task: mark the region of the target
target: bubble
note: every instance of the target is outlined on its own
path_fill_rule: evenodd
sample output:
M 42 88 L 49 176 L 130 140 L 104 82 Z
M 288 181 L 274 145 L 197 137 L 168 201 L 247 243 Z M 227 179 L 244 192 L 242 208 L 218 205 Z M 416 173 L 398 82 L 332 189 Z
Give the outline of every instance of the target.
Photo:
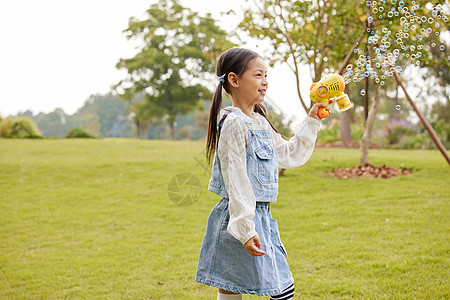
M 445 50 L 445 46 L 443 45 L 441 45 L 440 48 L 440 50 L 443 50 L 441 51 Z
M 437 21 L 435 24 L 435 28 L 439 28 L 440 25 Z
M 401 105 L 396 105 L 395 108 L 397 111 L 401 110 L 402 106 L 401 108 Z
M 374 7 L 372 11 L 375 15 L 378 11 L 378 8 Z
M 403 70 L 401 66 L 397 66 L 393 69 L 398 73 L 401 73 Z
M 382 6 L 380 7 L 379 8 L 379 12 L 383 12 L 384 11 L 384 7 Z
M 366 96 L 366 92 L 365 89 L 363 89 L 360 91 L 360 95 L 364 96 L 365 94 Z
M 384 86 L 383 85 L 386 83 L 384 81 L 380 81 L 380 85 Z
M 371 23 L 373 22 L 373 17 L 371 16 L 368 17 L 368 22 Z M 370 30 L 370 28 L 368 28 L 368 33 Z
M 393 17 L 393 12 L 391 11 L 389 11 L 387 15 L 389 18 Z M 390 21 L 390 24 L 393 24 L 391 22 L 393 21 Z
M 433 47 L 437 46 L 435 45 L 437 44 L 433 42 L 431 45 Z
M 411 51 L 414 51 L 415 50 L 415 46 L 413 45 L 411 45 L 410 48 Z
M 371 6 L 372 2 L 371 4 L 371 1 L 367 1 L 366 4 L 367 6 Z

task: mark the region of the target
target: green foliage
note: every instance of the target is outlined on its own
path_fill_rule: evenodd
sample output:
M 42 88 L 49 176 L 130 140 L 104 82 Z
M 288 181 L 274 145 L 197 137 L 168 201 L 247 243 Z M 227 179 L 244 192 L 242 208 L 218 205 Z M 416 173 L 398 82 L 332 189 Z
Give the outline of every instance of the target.
M 75 126 L 80 127 L 85 129 L 89 129 L 90 132 L 98 134 L 100 136 L 107 136 L 118 116 L 123 116 L 127 114 L 129 104 L 120 99 L 117 95 L 105 94 L 104 95 L 98 94 L 90 96 L 85 102 L 83 106 L 75 113 L 74 117 L 77 121 Z M 92 125 L 93 129 L 82 125 L 83 121 Z
M 68 138 L 96 138 L 94 135 L 85 130 L 78 128 L 73 128 L 67 133 L 65 137 Z
M 125 137 L 131 135 L 131 131 L 128 120 L 126 118 L 129 104 L 125 102 L 118 97 L 110 94 L 101 95 L 97 94 L 91 96 L 85 101 L 84 105 L 71 115 L 66 114 L 61 108 L 57 108 L 53 111 L 49 113 L 40 113 L 34 116 L 31 111 L 27 111 L 17 114 L 17 117 L 25 116 L 32 119 L 45 137 L 64 137 L 71 128 L 78 127 L 88 130 L 100 136 L 121 137 Z
M 2 137 L 21 138 L 42 138 L 41 134 L 39 130 L 31 118 L 27 117 L 18 117 L 12 120 L 12 118 L 8 118 L 2 121 L 0 132 Z
M 445 147 L 446 149 L 450 149 L 450 123 L 445 121 L 444 119 L 439 119 L 438 121 L 433 124 L 432 125 L 434 129 L 440 140 Z
M 271 66 L 277 63 L 285 63 L 290 67 L 298 83 L 298 95 L 304 109 L 307 113 L 309 109 L 306 104 L 310 101 L 302 98 L 299 87 L 304 74 L 300 74 L 298 64 L 308 64 L 312 70 L 312 78 L 315 83 L 321 78 L 323 73 L 328 73 L 334 71 L 339 71 L 343 61 L 347 54 L 364 31 L 364 25 L 360 19 L 364 14 L 362 8 L 366 3 L 354 0 L 348 1 L 341 0 L 337 1 L 323 1 L 319 2 L 313 1 L 262 0 L 254 1 L 247 0 L 244 10 L 244 18 L 238 27 L 244 32 L 255 38 L 267 41 L 271 46 L 265 57 L 269 58 Z
M 146 104 L 135 107 L 137 117 L 146 117 L 137 122 L 149 121 L 151 117 L 164 118 L 171 128 L 171 139 L 175 138 L 174 124 L 178 115 L 186 114 L 195 110 L 200 99 L 210 99 L 211 93 L 204 83 L 211 79 L 211 75 L 214 71 L 217 58 L 225 50 L 234 45 L 226 39 L 227 33 L 219 28 L 209 14 L 204 18 L 189 9 L 183 7 L 176 1 L 163 0 L 151 6 L 146 12 L 146 18 L 142 20 L 131 18 L 128 27 L 125 31 L 128 38 L 141 40 L 143 44 L 138 54 L 128 59 L 121 59 L 117 65 L 118 69 L 126 69 L 129 74 L 128 78 L 119 82 L 115 88 L 123 98 L 130 101 L 137 96 L 144 95 Z M 140 114 L 138 110 L 145 110 L 146 114 Z
M 325 126 L 321 128 L 318 133 L 317 142 L 320 144 L 326 143 L 335 142 L 340 140 L 339 134 L 340 132 L 340 128 L 338 120 L 334 118 L 330 125 L 325 127 Z
M 198 257 L 209 212 L 220 198 L 206 190 L 209 176 L 194 158 L 199 157 L 204 149 L 204 143 L 185 141 L 152 141 L 132 139 L 63 139 L 59 140 L 1 140 L 0 145 L 0 251 L 0 299 L 215 299 L 218 290 L 194 282 Z M 412 168 L 414 174 L 386 179 L 339 179 L 325 175 L 332 169 L 359 165 L 359 154 L 357 149 L 320 149 L 315 150 L 310 160 L 302 167 L 286 171 L 280 179 L 278 202 L 271 204 L 272 215 L 278 222 L 282 240 L 288 252 L 288 261 L 296 283 L 296 298 L 301 299 L 448 299 L 449 241 L 450 214 L 448 202 L 450 169 L 440 153 L 433 150 L 371 150 L 371 161 L 377 165 Z M 166 187 L 174 175 L 187 171 L 199 178 L 203 188 L 200 198 L 192 207 L 178 207 L 169 200 Z M 261 297 L 244 295 L 244 299 L 260 300 Z
M 285 114 L 281 113 L 283 112 L 278 113 L 272 109 L 271 110 L 268 106 L 269 111 L 268 109 L 267 117 L 272 124 L 278 132 L 279 132 L 286 137 L 290 137 L 294 135 L 290 128 L 292 123 L 292 120 L 287 120 Z
M 0 138 L 3 138 L 10 137 L 12 130 L 13 123 L 13 119 L 11 117 L 7 117 L 7 118 L 1 120 L 0 123 Z

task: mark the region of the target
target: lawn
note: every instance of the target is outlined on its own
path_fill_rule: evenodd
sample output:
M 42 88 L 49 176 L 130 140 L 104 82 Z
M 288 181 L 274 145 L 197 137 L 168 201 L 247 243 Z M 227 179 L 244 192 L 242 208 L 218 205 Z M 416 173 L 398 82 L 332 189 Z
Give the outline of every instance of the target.
M 198 256 L 208 213 L 220 198 L 207 191 L 209 176 L 204 160 L 203 143 L 186 141 L 156 141 L 124 139 L 66 140 L 0 140 L 0 299 L 216 299 L 216 289 L 196 283 L 194 279 Z M 272 215 L 278 220 L 282 238 L 288 252 L 288 261 L 295 279 L 296 299 L 450 299 L 450 249 L 450 168 L 438 150 L 370 150 L 371 164 L 409 168 L 414 174 L 384 179 L 339 179 L 326 176 L 327 172 L 335 168 L 353 167 L 359 165 L 359 151 L 354 149 L 316 149 L 311 160 L 304 166 L 288 171 L 281 177 L 278 202 L 272 205 Z M 187 207 L 177 205 L 168 198 L 168 185 L 175 176 L 183 173 L 190 173 L 201 182 L 201 194 L 195 203 Z M 243 299 L 261 299 L 246 294 Z

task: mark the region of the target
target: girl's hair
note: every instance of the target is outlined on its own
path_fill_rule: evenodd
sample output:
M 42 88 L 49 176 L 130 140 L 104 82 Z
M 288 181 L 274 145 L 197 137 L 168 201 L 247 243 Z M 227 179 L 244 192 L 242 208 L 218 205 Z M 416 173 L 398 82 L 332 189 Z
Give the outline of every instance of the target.
M 249 62 L 261 56 L 255 52 L 247 49 L 239 48 L 231 48 L 220 55 L 216 68 L 216 75 L 219 77 L 223 76 L 223 81 L 220 80 L 214 94 L 210 110 L 206 148 L 206 158 L 209 164 L 215 152 L 218 141 L 217 121 L 220 110 L 222 107 L 222 87 L 230 95 L 230 89 L 228 81 L 228 75 L 231 71 L 240 77 L 247 69 Z M 253 111 L 258 113 L 265 117 L 273 129 L 278 133 L 278 132 L 266 116 L 267 112 L 266 108 L 260 103 L 254 105 Z

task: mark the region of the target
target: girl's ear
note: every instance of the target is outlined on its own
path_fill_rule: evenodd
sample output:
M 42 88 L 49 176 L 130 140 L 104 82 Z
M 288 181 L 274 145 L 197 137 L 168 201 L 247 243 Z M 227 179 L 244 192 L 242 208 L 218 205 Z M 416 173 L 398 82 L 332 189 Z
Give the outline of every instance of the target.
M 236 88 L 237 87 L 239 86 L 238 76 L 233 72 L 230 72 L 228 75 L 228 81 L 231 86 Z

